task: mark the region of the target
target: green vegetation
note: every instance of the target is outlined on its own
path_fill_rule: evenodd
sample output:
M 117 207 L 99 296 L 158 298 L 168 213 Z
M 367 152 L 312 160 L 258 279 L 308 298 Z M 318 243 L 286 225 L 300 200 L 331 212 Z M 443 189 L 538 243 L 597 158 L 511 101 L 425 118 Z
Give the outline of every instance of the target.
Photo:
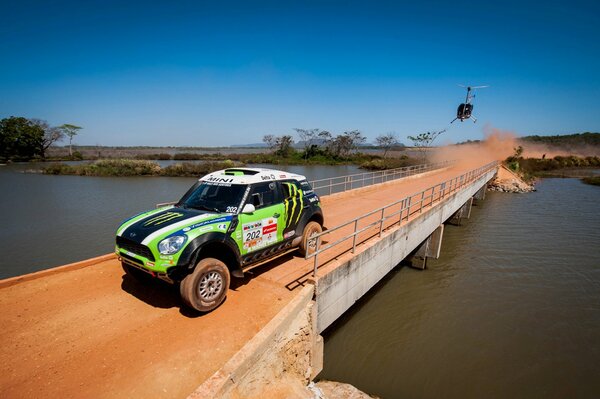
M 521 140 L 525 142 L 544 144 L 563 147 L 566 146 L 600 146 L 600 133 L 596 133 L 584 132 L 586 133 L 581 133 L 566 135 L 562 135 L 544 136 L 534 135 L 522 137 Z
M 587 184 L 600 186 L 600 176 L 593 176 L 591 177 L 586 177 L 582 179 L 583 182 Z
M 420 160 L 404 155 L 398 158 L 392 158 L 374 159 L 365 162 L 361 164 L 361 168 L 369 170 L 383 170 L 404 167 L 415 165 L 422 163 Z
M 237 165 L 232 161 L 176 164 L 162 168 L 155 162 L 144 160 L 110 159 L 108 160 L 101 160 L 90 163 L 75 165 L 69 165 L 62 163 L 53 164 L 42 169 L 43 174 L 66 175 L 91 176 L 159 176 L 199 177 L 217 170 L 232 167 Z
M 427 132 L 419 134 L 416 136 L 408 136 L 408 139 L 412 141 L 414 146 L 421 154 L 422 161 L 426 159 L 427 149 L 432 146 L 434 141 L 440 135 L 445 132 L 445 128 L 444 130 Z
M 4 162 L 11 161 L 26 161 L 38 159 L 45 160 L 47 151 L 51 145 L 63 138 L 66 131 L 63 127 L 72 125 L 64 125 L 61 127 L 52 127 L 45 121 L 37 119 L 29 119 L 22 117 L 17 117 L 11 116 L 11 117 L 0 120 L 0 161 Z
M 525 180 L 530 180 L 537 177 L 568 176 L 573 176 L 573 173 L 564 173 L 564 169 L 600 168 L 600 157 L 595 156 L 593 157 L 557 156 L 551 159 L 529 158 L 522 158 L 520 155 L 519 147 L 515 150 L 515 155 L 510 157 L 505 160 L 505 165 L 510 169 L 521 174 Z

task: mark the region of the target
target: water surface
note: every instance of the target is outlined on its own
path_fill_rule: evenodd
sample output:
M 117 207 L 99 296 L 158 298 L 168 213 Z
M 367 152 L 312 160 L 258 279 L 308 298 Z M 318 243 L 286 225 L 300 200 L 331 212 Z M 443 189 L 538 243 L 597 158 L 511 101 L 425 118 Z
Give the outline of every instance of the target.
M 386 398 L 600 398 L 600 187 L 586 185 L 575 179 L 546 179 L 538 183 L 538 192 L 527 194 L 488 193 L 487 198 L 473 208 L 472 217 L 460 227 L 446 225 L 440 260 L 428 262 L 428 270 L 420 271 L 404 267 L 392 273 L 325 333 L 325 367 L 319 378 L 348 382 L 367 392 Z
M 124 219 L 143 211 L 154 208 L 157 203 L 178 200 L 197 179 L 174 177 L 98 177 L 62 176 L 22 173 L 25 169 L 38 169 L 44 164 L 31 164 L 24 163 L 0 166 L 0 232 L 0 278 L 15 276 L 86 259 L 114 251 L 114 237 L 116 229 Z M 305 175 L 311 180 L 363 172 L 353 165 L 325 166 L 316 165 L 294 166 L 279 165 L 275 168 Z

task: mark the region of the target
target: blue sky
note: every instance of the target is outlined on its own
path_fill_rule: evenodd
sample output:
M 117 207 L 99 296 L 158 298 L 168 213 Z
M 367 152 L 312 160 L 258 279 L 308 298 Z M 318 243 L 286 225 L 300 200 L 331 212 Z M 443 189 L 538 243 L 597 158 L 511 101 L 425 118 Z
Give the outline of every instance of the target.
M 0 118 L 15 115 L 45 119 L 53 124 L 72 123 L 85 127 L 75 141 L 79 144 L 130 145 L 217 146 L 260 142 L 263 134 L 291 134 L 294 127 L 326 129 L 336 133 L 359 128 L 371 142 L 379 134 L 394 131 L 404 143 L 407 135 L 446 128 L 454 117 L 457 105 L 464 100 L 464 92 L 457 84 L 488 84 L 492 86 L 477 93 L 474 112 L 479 122 L 454 123 L 443 136 L 446 143 L 482 138 L 485 125 L 525 135 L 600 131 L 600 2 L 563 1 L 509 2 L 414 2 L 340 1 L 216 2 L 194 1 L 152 2 L 12 2 L 1 6 L 0 27 Z

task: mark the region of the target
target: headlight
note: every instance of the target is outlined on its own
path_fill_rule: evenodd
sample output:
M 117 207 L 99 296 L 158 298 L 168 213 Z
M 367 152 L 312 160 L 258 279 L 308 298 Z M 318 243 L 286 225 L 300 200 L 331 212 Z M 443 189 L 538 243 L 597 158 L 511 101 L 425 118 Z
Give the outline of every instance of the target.
M 179 251 L 182 247 L 186 240 L 187 236 L 171 236 L 161 241 L 158 245 L 159 252 L 164 255 L 171 255 Z

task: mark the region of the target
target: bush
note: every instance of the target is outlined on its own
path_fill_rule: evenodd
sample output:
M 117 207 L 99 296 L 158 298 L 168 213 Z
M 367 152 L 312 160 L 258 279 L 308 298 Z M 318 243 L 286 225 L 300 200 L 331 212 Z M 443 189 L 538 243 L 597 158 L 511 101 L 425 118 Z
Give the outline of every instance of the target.
M 107 160 L 105 159 L 86 164 L 72 166 L 60 163 L 51 165 L 43 169 L 43 173 L 48 174 L 67 174 L 85 176 L 137 176 L 158 175 L 161 170 L 160 166 L 154 162 L 141 160 L 125 160 L 113 159 Z
M 166 167 L 161 170 L 160 174 L 164 176 L 179 177 L 200 177 L 209 173 L 219 170 L 234 167 L 235 165 L 233 161 L 229 160 L 224 160 L 226 161 L 216 162 L 190 163 L 190 162 L 174 164 Z
M 600 176 L 595 176 L 591 177 L 587 177 L 582 179 L 584 183 L 592 185 L 595 185 L 600 186 Z
M 410 166 L 420 164 L 419 160 L 404 155 L 399 158 L 374 159 L 362 163 L 360 167 L 363 169 L 372 170 L 383 170 L 392 169 Z
M 143 160 L 171 160 L 172 158 L 171 154 L 165 153 L 156 153 L 152 154 L 137 154 L 134 159 Z

